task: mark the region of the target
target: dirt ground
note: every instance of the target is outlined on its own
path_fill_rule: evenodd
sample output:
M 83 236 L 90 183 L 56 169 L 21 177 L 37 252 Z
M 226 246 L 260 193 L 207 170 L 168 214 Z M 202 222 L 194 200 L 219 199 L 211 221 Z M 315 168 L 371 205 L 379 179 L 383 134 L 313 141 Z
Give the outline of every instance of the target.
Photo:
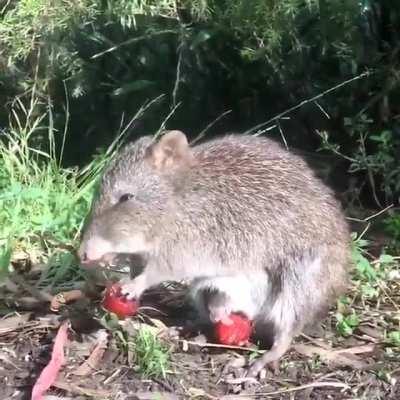
M 64 307 L 58 313 L 50 312 L 48 301 L 36 299 L 21 286 L 9 284 L 0 288 L 0 308 L 2 315 L 0 322 L 0 399 L 30 399 L 33 384 L 50 359 L 56 333 L 62 321 L 68 319 L 71 323 L 65 354 L 66 361 L 46 398 L 77 399 L 117 399 L 121 400 L 170 399 L 361 399 L 400 399 L 400 349 L 385 339 L 385 332 L 391 326 L 399 326 L 400 285 L 397 280 L 386 288 L 387 296 L 383 296 L 379 302 L 367 304 L 356 300 L 352 306 L 362 318 L 352 334 L 345 337 L 338 334 L 332 316 L 326 319 L 320 328 L 296 338 L 291 349 L 282 359 L 278 369 L 266 371 L 265 376 L 255 382 L 243 379 L 244 368 L 255 354 L 254 349 L 232 349 L 209 344 L 203 335 L 177 333 L 177 328 L 182 327 L 184 321 L 191 317 L 191 312 L 182 301 L 182 289 L 167 289 L 163 292 L 149 292 L 142 304 L 139 316 L 119 323 L 111 329 L 106 329 L 99 319 L 104 313 L 96 302 L 79 301 Z M 170 351 L 170 362 L 165 377 L 145 377 L 136 369 L 134 348 L 123 350 L 115 332 L 130 332 L 133 336 L 142 323 L 150 326 Z

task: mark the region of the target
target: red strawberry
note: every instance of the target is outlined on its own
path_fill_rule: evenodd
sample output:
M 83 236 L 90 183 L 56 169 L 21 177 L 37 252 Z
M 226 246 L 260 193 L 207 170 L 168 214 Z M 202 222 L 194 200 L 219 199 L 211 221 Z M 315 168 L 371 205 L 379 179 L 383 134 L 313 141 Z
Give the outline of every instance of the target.
M 214 326 L 214 332 L 216 339 L 220 344 L 229 345 L 243 345 L 248 342 L 251 334 L 252 328 L 252 323 L 249 319 L 242 315 L 233 313 L 229 316 L 229 320 L 217 322 Z
M 129 300 L 121 293 L 121 287 L 119 283 L 116 283 L 107 287 L 102 303 L 102 306 L 107 310 L 116 314 L 120 319 L 124 319 L 125 317 L 132 316 L 136 314 L 139 306 L 139 302 L 135 299 Z

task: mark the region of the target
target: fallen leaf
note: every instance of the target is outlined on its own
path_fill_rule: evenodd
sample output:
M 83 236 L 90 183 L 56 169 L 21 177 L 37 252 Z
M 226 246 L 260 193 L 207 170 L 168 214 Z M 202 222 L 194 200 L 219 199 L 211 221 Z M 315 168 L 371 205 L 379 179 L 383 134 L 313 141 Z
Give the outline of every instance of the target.
M 224 370 L 228 370 L 230 368 L 243 368 L 246 364 L 246 358 L 243 356 L 239 355 L 235 355 L 235 357 L 231 359 L 231 360 L 227 362 L 224 368 Z
M 362 333 L 374 339 L 382 339 L 384 335 L 383 336 L 383 332 L 381 329 L 364 325 L 360 325 L 357 329 Z
M 292 347 L 299 353 L 308 357 L 310 357 L 315 354 L 319 355 L 323 360 L 339 365 L 349 366 L 356 369 L 362 369 L 369 365 L 362 361 L 356 354 L 374 351 L 371 345 L 360 346 L 356 346 L 352 348 L 343 349 L 335 350 L 328 350 L 317 346 L 302 344 L 297 344 Z
M 179 398 L 175 395 L 171 393 L 167 392 L 156 392 L 151 391 L 147 392 L 135 392 L 134 396 L 138 399 L 141 400 L 153 400 L 157 399 L 158 400 L 178 400 Z
M 349 354 L 356 354 L 369 353 L 374 351 L 376 347 L 374 344 L 365 344 L 367 345 L 363 345 L 355 346 L 350 348 L 338 349 L 334 351 L 335 353 L 340 354 L 344 354 L 342 353 Z
M 55 381 L 59 371 L 64 363 L 64 347 L 68 340 L 68 331 L 69 321 L 67 320 L 60 326 L 55 339 L 51 358 L 49 363 L 42 371 L 34 386 L 33 385 L 31 400 L 43 400 L 43 396 L 46 391 L 52 386 Z
M 29 319 L 31 315 L 31 313 L 27 313 L 25 314 L 21 314 L 6 318 L 0 320 L 0 334 L 11 332 L 16 330 L 22 325 L 29 321 Z
M 231 378 L 223 379 L 224 382 L 229 384 L 236 385 L 252 382 L 251 383 L 259 384 L 259 382 L 256 378 L 250 377 L 240 377 L 238 378 Z
M 108 339 L 107 335 L 104 331 L 105 335 L 100 336 L 93 350 L 86 361 L 79 366 L 76 370 L 72 372 L 73 375 L 82 376 L 86 376 L 90 374 L 97 369 L 103 357 L 105 351 L 107 347 Z
M 57 379 L 53 384 L 54 387 L 64 390 L 68 392 L 74 393 L 91 397 L 98 399 L 102 399 L 107 398 L 112 394 L 109 391 L 92 389 L 77 385 L 73 383 L 67 382 L 61 379 Z

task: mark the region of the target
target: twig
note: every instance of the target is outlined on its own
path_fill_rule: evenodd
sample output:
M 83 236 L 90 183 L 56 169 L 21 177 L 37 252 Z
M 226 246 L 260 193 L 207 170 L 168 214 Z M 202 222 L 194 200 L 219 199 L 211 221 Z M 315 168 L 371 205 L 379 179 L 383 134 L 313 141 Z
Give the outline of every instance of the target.
M 161 134 L 161 132 L 165 130 L 165 127 L 167 122 L 172 116 L 175 112 L 177 108 L 181 105 L 180 101 L 178 104 L 174 106 L 167 116 L 161 124 L 157 132 L 153 135 L 153 139 L 156 140 Z
M 164 30 L 162 31 L 156 32 L 138 37 L 132 38 L 125 41 L 108 49 L 96 54 L 91 57 L 91 59 L 96 59 L 106 54 L 114 51 L 122 47 L 142 40 L 151 38 L 155 36 L 159 36 L 165 34 L 171 33 L 172 34 L 177 34 L 179 33 L 173 30 Z
M 391 204 L 378 212 L 370 216 L 363 219 L 360 219 L 349 217 L 347 219 L 352 221 L 359 222 L 367 222 L 372 219 L 380 215 L 388 210 L 394 206 L 395 205 Z
M 317 346 L 322 348 L 326 350 L 330 350 L 332 349 L 330 345 L 324 342 L 320 339 L 319 340 L 315 338 L 309 336 L 303 333 L 302 333 L 299 335 Z
M 323 144 L 330 146 L 328 147 L 329 151 L 344 159 L 353 163 L 356 163 L 357 161 L 356 159 L 352 158 L 341 152 L 335 146 L 330 144 L 328 141 L 328 135 L 326 131 L 321 131 L 317 129 L 315 131 L 317 134 L 322 140 Z
M 103 383 L 106 385 L 107 385 L 114 380 L 114 378 L 120 374 L 121 373 L 121 369 L 119 368 L 117 368 L 110 376 L 105 379 Z M 125 374 L 126 376 L 126 373 Z
M 58 378 L 53 384 L 53 386 L 59 389 L 71 392 L 74 394 L 83 395 L 92 397 L 97 398 L 106 398 L 111 395 L 111 392 L 105 390 L 88 388 L 79 385 L 71 382 L 68 382 L 61 378 Z
M 146 104 L 141 107 L 140 108 L 120 133 L 115 141 L 119 141 L 126 133 L 131 127 L 135 121 L 136 121 L 141 117 L 142 117 L 147 110 L 154 104 L 161 100 L 165 95 L 161 94 L 150 101 Z
M 360 74 L 328 89 L 321 93 L 309 99 L 304 100 L 292 107 L 284 111 L 272 118 L 266 121 L 255 126 L 244 132 L 246 134 L 250 133 L 259 129 L 267 125 L 273 121 L 277 120 L 290 113 L 300 108 L 307 103 L 314 102 L 319 99 L 330 93 L 339 89 L 355 81 L 371 75 L 371 72 L 367 71 Z
M 227 110 L 221 114 L 207 125 L 199 134 L 195 139 L 191 141 L 191 145 L 195 144 L 197 141 L 204 137 L 205 132 L 211 127 L 214 125 L 221 119 L 226 115 L 232 112 L 232 110 Z
M 59 158 L 59 166 L 61 166 L 63 158 L 65 147 L 66 139 L 68 131 L 68 127 L 70 118 L 70 105 L 69 100 L 68 89 L 65 80 L 63 80 L 63 84 L 64 88 L 66 102 L 65 113 L 65 121 L 63 135 L 61 148 Z
M 400 308 L 392 298 L 384 287 L 381 282 L 378 281 L 377 283 L 379 287 L 389 300 L 392 305 L 393 305 L 397 312 L 399 312 L 400 310 Z
M 288 145 L 285 137 L 283 133 L 283 131 L 280 123 L 278 119 L 277 124 L 277 126 L 280 133 L 282 139 L 284 143 L 286 149 L 288 149 Z
M 26 282 L 20 275 L 14 274 L 11 278 L 11 279 L 32 295 L 34 297 L 39 300 L 49 302 L 53 299 L 52 295 L 44 291 L 39 290 Z
M 302 385 L 292 388 L 285 389 L 271 392 L 259 392 L 251 396 L 261 396 L 259 395 L 267 396 L 293 392 L 310 388 L 329 387 L 340 388 L 348 390 L 350 387 L 349 385 L 341 382 L 320 382 L 316 381 L 318 382 L 314 382 L 307 384 Z M 245 394 L 247 395 L 242 395 L 245 396 L 250 396 L 249 394 Z
M 380 259 L 376 259 L 376 260 L 371 261 L 371 265 L 372 263 L 373 265 L 381 263 L 381 260 Z M 400 260 L 400 256 L 391 256 L 392 260 Z
M 180 45 L 180 46 L 176 71 L 176 77 L 174 85 L 174 87 L 172 95 L 172 108 L 176 106 L 177 102 L 177 97 L 179 86 L 181 73 L 182 59 L 183 48 L 183 44 Z
M 359 135 L 360 139 L 360 146 L 365 163 L 366 171 L 367 169 L 367 174 L 372 191 L 372 194 L 374 199 L 376 203 L 379 207 L 383 207 L 379 200 L 377 196 L 375 181 L 374 177 L 370 164 L 366 161 L 367 157 L 367 154 L 365 142 L 365 137 L 366 135 L 361 134 Z
M 3 7 L 0 11 L 0 14 L 5 14 L 5 12 L 8 6 L 10 5 L 11 1 L 12 0 L 7 0 Z
M 355 118 L 358 118 L 376 103 L 378 102 L 392 90 L 397 84 L 399 79 L 392 72 L 392 79 L 385 80 L 385 84 L 381 91 L 373 96 L 361 110 L 356 114 Z M 396 59 L 400 50 L 399 44 L 391 53 L 389 64 L 389 72 L 393 67 L 390 63 L 393 63 Z
M 198 343 L 194 341 L 190 341 L 182 339 L 179 339 L 178 342 L 185 343 L 196 346 L 201 347 L 219 348 L 223 348 L 237 350 L 242 350 L 250 352 L 254 352 L 260 354 L 262 354 L 266 352 L 266 350 L 260 350 L 252 348 L 242 346 L 226 345 L 211 343 L 208 342 L 204 343 Z
M 362 238 L 368 230 L 369 229 L 371 225 L 369 221 L 367 224 L 367 225 L 358 237 L 357 240 L 363 239 Z
M 164 316 L 168 316 L 168 314 L 154 307 L 146 306 L 141 306 L 137 309 L 140 311 L 155 311 Z M 145 313 L 143 314 L 147 317 L 148 317 Z
M 272 125 L 265 128 L 261 130 L 259 130 L 253 135 L 256 136 L 260 136 L 264 134 L 264 133 L 269 131 L 277 127 L 276 123 L 275 125 Z M 283 119 L 291 119 L 286 117 L 287 118 L 280 118 Z
M 331 119 L 331 118 L 327 111 L 316 101 L 314 102 L 315 104 L 325 116 L 327 119 Z

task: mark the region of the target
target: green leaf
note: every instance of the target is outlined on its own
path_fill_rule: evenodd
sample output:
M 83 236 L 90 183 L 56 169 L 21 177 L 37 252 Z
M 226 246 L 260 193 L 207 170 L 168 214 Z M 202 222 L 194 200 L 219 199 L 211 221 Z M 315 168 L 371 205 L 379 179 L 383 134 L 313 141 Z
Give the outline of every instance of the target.
M 346 323 L 351 327 L 357 327 L 359 325 L 360 321 L 358 317 L 355 313 L 353 313 L 345 318 Z
M 8 243 L 7 245 L 0 249 L 0 276 L 4 276 L 7 272 L 11 261 L 12 249 L 11 247 Z
M 372 135 L 368 137 L 370 138 L 368 139 L 372 139 L 370 140 L 378 142 L 383 142 L 385 139 L 380 135 Z
M 393 263 L 394 261 L 394 257 L 388 254 L 381 254 L 379 258 L 379 262 L 383 264 L 386 263 Z
M 355 262 L 357 270 L 361 277 L 363 277 L 369 280 L 375 280 L 377 276 L 377 274 L 375 270 L 367 258 L 362 255 L 357 249 L 355 249 L 352 254 L 354 262 Z
M 115 89 L 112 93 L 113 96 L 119 96 L 124 95 L 129 93 L 143 90 L 155 84 L 155 82 L 154 81 L 144 80 L 138 80 L 131 83 L 124 85 L 121 87 L 117 89 Z
M 201 30 L 194 38 L 190 46 L 191 51 L 201 44 L 209 40 L 213 35 L 209 30 Z
M 378 297 L 379 293 L 379 291 L 368 283 L 361 286 L 361 291 L 363 296 L 370 299 Z
M 391 332 L 387 335 L 390 342 L 397 346 L 400 346 L 400 331 L 393 331 Z

